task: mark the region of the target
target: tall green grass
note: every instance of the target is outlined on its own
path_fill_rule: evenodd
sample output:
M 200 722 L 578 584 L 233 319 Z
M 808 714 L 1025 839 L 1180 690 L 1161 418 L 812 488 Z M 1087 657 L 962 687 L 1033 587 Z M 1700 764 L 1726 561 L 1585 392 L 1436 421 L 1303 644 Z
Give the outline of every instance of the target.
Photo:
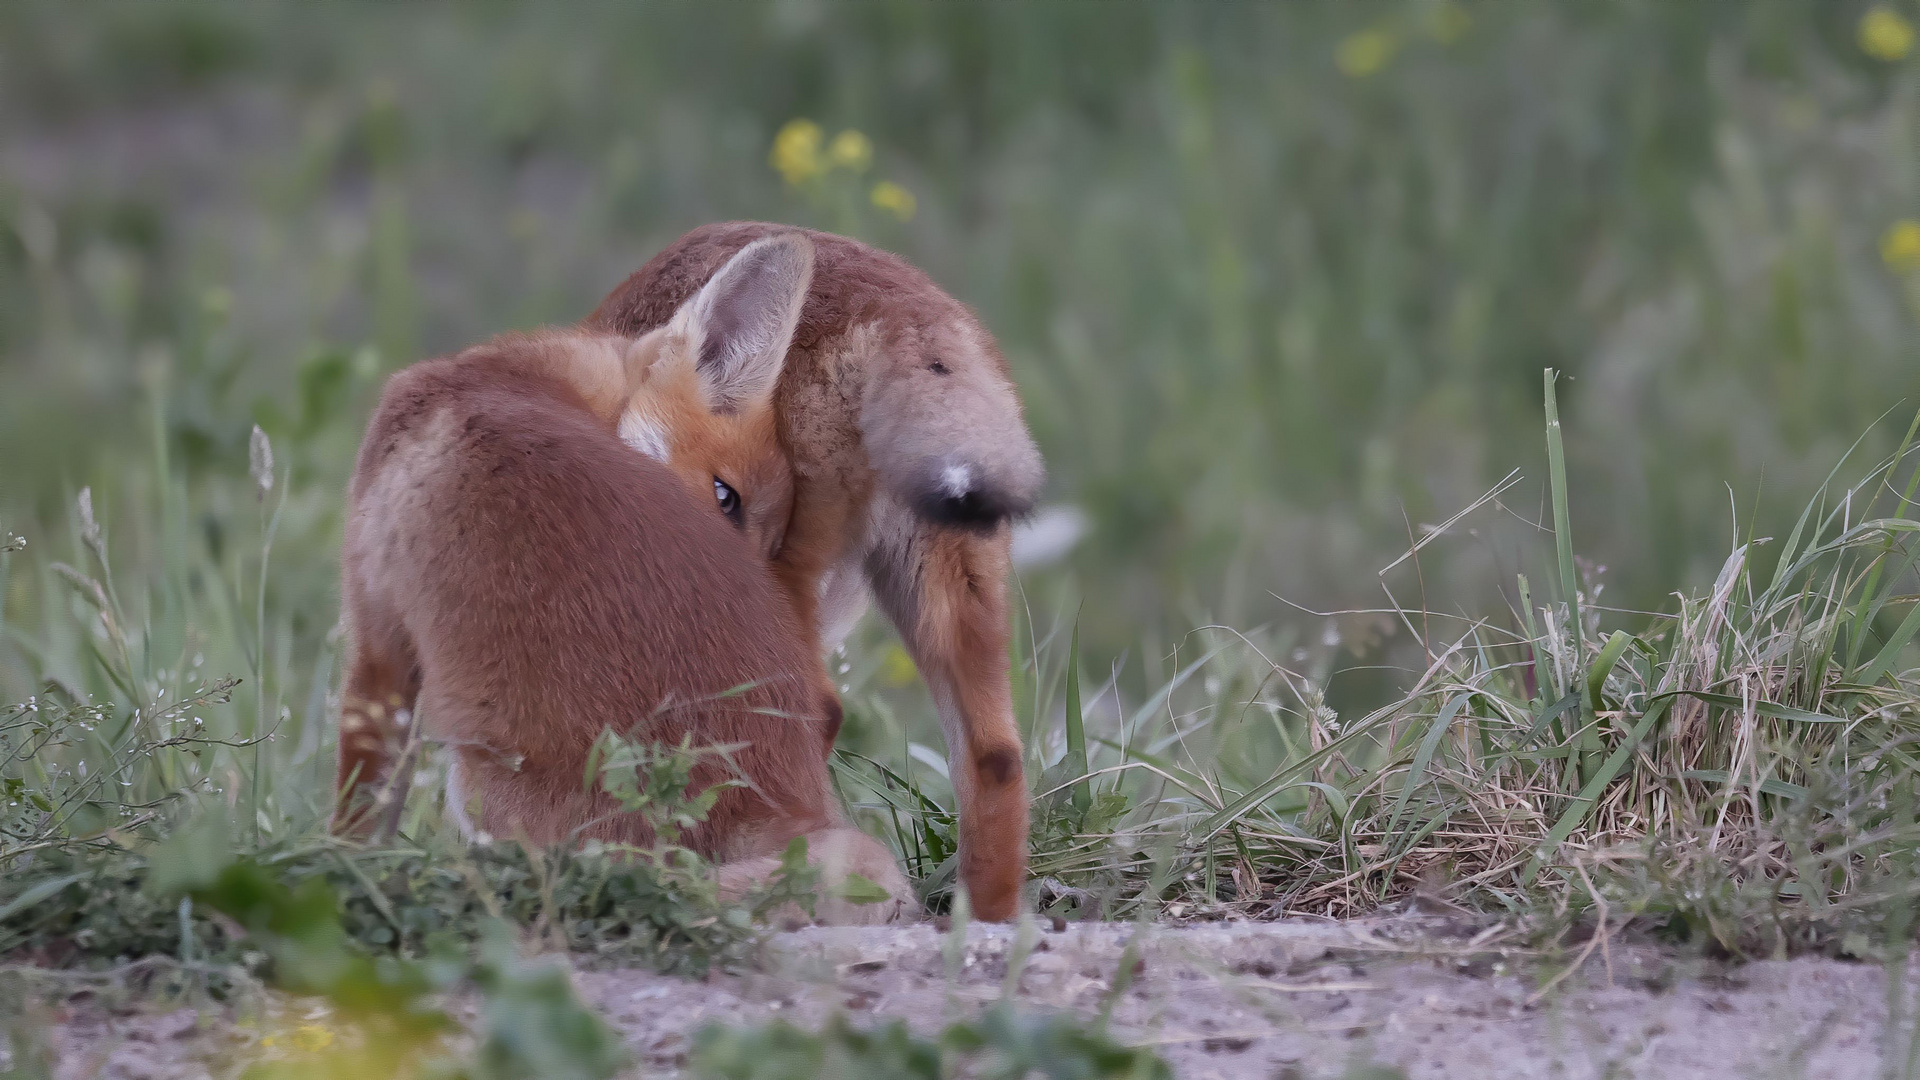
M 1195 916 L 1360 913 L 1415 891 L 1471 907 L 1524 914 L 1601 905 L 1734 949 L 1856 948 L 1913 895 L 1905 854 L 1920 822 L 1899 794 L 1914 782 L 1920 706 L 1914 496 L 1920 473 L 1914 421 L 1894 453 L 1842 480 L 1844 460 L 1781 541 L 1741 531 L 1710 588 L 1678 595 L 1664 615 L 1609 609 L 1595 569 L 1575 557 L 1552 372 L 1545 387 L 1553 537 L 1545 575 L 1557 595 L 1533 599 L 1525 574 L 1516 582 L 1523 609 L 1473 617 L 1402 607 L 1384 611 L 1423 644 L 1424 661 L 1396 701 L 1351 718 L 1328 709 L 1320 676 L 1270 649 L 1262 634 L 1206 629 L 1156 692 L 1118 711 L 1085 708 L 1076 638 L 1066 642 L 1064 663 L 1029 657 L 1028 675 L 1058 693 L 1033 741 L 1038 788 L 1033 866 L 1046 900 L 1120 915 L 1138 905 Z M 900 769 L 843 753 L 843 774 L 873 801 L 872 815 L 937 894 L 946 884 L 951 818 L 932 781 L 916 783 Z M 1411 568 L 1425 545 L 1389 570 Z M 1480 512 L 1507 509 L 1492 497 Z

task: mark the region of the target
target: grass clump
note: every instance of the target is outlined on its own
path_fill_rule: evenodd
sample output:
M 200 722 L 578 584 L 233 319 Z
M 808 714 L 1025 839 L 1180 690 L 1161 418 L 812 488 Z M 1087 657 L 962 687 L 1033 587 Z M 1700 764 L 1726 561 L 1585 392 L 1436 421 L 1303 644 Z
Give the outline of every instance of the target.
M 52 751 L 71 747 L 72 731 L 91 739 L 116 717 L 110 707 L 69 708 L 42 701 L 15 710 L 34 719 L 11 727 L 20 772 L 49 776 L 44 790 L 15 775 L 6 779 L 10 793 L 18 789 L 7 835 L 29 837 L 0 849 L 0 952 L 60 964 L 121 962 L 154 954 L 172 955 L 185 965 L 235 963 L 245 947 L 228 922 L 185 906 L 153 881 L 165 878 L 168 859 L 225 857 L 238 850 L 288 888 L 319 887 L 340 898 L 345 932 L 371 950 L 419 956 L 437 939 L 477 941 L 484 926 L 501 919 L 560 949 L 694 975 L 715 963 L 739 963 L 755 939 L 753 919 L 786 903 L 810 903 L 812 879 L 800 854 L 764 892 L 738 907 L 720 903 L 710 868 L 690 852 L 667 845 L 643 852 L 596 843 L 542 851 L 508 841 L 467 844 L 428 822 L 384 844 L 364 846 L 315 830 L 253 846 L 223 828 L 219 842 L 199 838 L 192 823 L 208 812 L 225 819 L 225 805 L 195 798 L 190 787 L 174 791 L 171 798 L 127 805 L 118 793 L 169 767 L 168 756 L 205 754 L 235 745 L 201 738 L 128 739 L 123 721 L 111 769 L 86 756 L 63 765 Z M 182 715 L 227 693 L 224 688 L 180 701 Z M 700 808 L 668 807 L 658 799 L 662 812 L 697 820 Z M 673 754 L 650 754 L 672 766 Z M 172 708 L 156 718 L 168 724 Z
M 1055 723 L 1033 733 L 1040 780 L 1033 861 L 1045 902 L 1120 915 L 1143 906 L 1178 915 L 1360 914 L 1416 891 L 1469 907 L 1532 917 L 1592 913 L 1642 917 L 1730 951 L 1857 950 L 1883 939 L 1888 914 L 1914 898 L 1910 853 L 1920 841 L 1911 793 L 1920 763 L 1920 672 L 1910 661 L 1920 618 L 1916 594 L 1916 420 L 1897 450 L 1842 487 L 1829 479 L 1783 542 L 1740 536 L 1709 589 L 1681 596 L 1665 615 L 1606 608 L 1601 570 L 1574 557 L 1551 373 L 1546 395 L 1552 514 L 1551 599 L 1517 576 L 1515 609 L 1496 619 L 1397 606 L 1352 615 L 1387 616 L 1416 642 L 1416 666 L 1399 698 L 1352 719 L 1327 707 L 1322 674 L 1274 657 L 1277 642 L 1258 633 L 1211 630 L 1204 649 L 1142 700 L 1122 708 L 1112 683 L 1100 688 L 1101 710 L 1084 706 L 1076 637 L 1037 700 L 1052 695 Z M 867 761 L 847 760 L 845 774 L 867 784 L 883 822 L 938 892 L 950 818 L 929 785 Z M 1043 644 L 1030 662 L 1037 686 L 1048 674 Z M 1437 529 L 1396 565 L 1412 568 Z M 1499 504 L 1500 489 L 1469 509 Z

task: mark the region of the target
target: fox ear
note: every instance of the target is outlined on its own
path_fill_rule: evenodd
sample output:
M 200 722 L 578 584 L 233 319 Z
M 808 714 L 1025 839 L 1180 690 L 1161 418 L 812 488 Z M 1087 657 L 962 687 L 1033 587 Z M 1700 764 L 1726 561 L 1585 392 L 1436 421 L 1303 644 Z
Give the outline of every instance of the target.
M 693 298 L 678 310 L 672 322 L 694 364 L 708 407 L 718 413 L 731 413 L 771 397 L 811 283 L 814 247 L 804 234 L 795 232 L 757 240 L 733 256 Z

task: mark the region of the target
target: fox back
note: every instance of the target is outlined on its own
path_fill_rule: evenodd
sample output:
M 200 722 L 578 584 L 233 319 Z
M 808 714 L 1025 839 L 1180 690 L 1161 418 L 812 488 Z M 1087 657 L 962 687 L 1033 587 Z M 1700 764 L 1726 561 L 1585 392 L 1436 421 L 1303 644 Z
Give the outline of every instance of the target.
M 830 740 L 828 710 L 808 676 L 815 665 L 759 554 L 744 535 L 663 466 L 627 447 L 569 383 L 526 364 L 526 349 L 557 347 L 552 340 L 510 339 L 451 358 L 420 363 L 391 379 L 368 432 L 352 483 L 344 562 L 345 597 L 356 640 L 416 665 L 419 713 L 429 737 L 449 743 L 467 791 L 481 798 L 481 829 L 547 843 L 578 835 L 645 844 L 645 826 L 587 783 L 582 771 L 596 737 L 606 728 L 649 742 L 748 743 L 733 759 L 752 786 L 727 791 L 687 843 L 716 858 L 755 852 L 832 819 L 824 762 Z M 726 780 L 724 765 L 711 763 L 695 786 Z M 343 773 L 356 735 L 343 727 Z

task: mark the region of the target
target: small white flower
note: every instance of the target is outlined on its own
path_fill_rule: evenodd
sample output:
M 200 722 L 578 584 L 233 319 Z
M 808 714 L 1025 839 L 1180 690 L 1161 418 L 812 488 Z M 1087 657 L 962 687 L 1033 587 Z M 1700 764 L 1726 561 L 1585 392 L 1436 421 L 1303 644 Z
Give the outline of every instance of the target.
M 263 499 L 274 487 L 274 463 L 270 439 L 256 423 L 252 430 L 249 442 L 250 473 L 258 488 L 259 497 Z
M 90 547 L 98 548 L 100 541 L 100 530 L 95 517 L 90 487 L 83 487 L 77 498 L 78 511 L 81 521 L 83 541 Z

